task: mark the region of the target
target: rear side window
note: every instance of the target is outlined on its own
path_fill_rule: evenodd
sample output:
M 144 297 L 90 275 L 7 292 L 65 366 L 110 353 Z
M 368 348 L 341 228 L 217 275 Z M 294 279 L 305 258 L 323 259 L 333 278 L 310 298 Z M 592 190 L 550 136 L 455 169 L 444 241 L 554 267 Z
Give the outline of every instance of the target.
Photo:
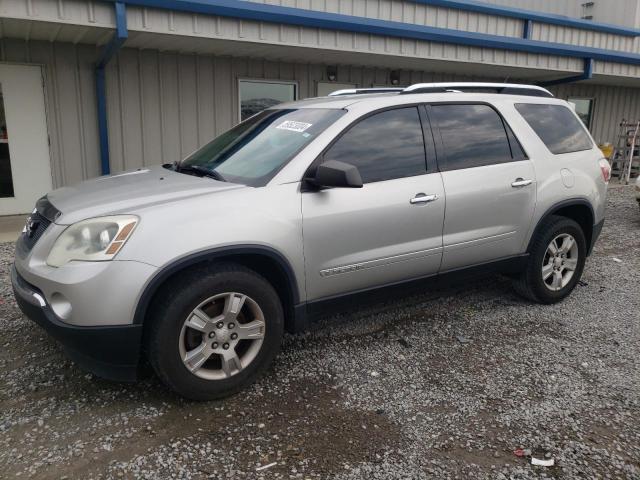
M 470 168 L 513 161 L 511 149 L 503 121 L 494 109 L 487 105 L 479 104 L 460 105 L 454 104 L 431 105 L 431 116 L 439 128 L 442 140 L 446 162 L 443 170 L 452 170 Z M 518 149 L 520 158 L 524 156 L 514 136 L 514 141 Z
M 422 129 L 417 107 L 410 107 L 384 111 L 367 117 L 346 131 L 324 155 L 324 161 L 336 160 L 357 166 L 364 184 L 368 183 L 426 174 L 425 148 Z
M 518 104 L 514 106 L 553 154 L 561 154 L 591 149 L 593 144 L 582 124 L 568 108 L 561 105 L 539 104 Z

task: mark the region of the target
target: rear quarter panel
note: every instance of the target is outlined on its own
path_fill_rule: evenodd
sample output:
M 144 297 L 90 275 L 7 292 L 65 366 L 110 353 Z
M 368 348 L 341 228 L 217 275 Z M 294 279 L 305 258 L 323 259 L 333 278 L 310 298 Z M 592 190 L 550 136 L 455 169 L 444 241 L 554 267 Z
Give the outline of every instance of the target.
M 572 200 L 586 201 L 592 206 L 594 213 L 594 224 L 603 221 L 605 214 L 607 184 L 603 180 L 598 161 L 604 156 L 593 140 L 593 149 L 556 155 L 551 153 L 543 142 L 515 108 L 516 103 L 552 103 L 569 107 L 563 100 L 539 99 L 532 97 L 525 97 L 521 99 L 500 102 L 503 114 L 521 143 L 527 154 L 533 161 L 536 176 L 537 200 L 533 217 L 530 223 L 529 232 L 521 248 L 525 251 L 539 221 L 558 204 Z

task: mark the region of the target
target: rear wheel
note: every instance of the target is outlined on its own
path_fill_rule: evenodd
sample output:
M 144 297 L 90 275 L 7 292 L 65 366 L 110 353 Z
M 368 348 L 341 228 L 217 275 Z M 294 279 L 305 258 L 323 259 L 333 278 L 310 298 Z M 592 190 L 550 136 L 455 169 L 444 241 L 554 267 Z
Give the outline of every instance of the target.
M 233 264 L 220 264 L 207 269 L 198 269 L 180 277 L 164 287 L 159 296 L 161 300 L 153 310 L 147 337 L 147 349 L 149 360 L 155 371 L 165 384 L 185 397 L 198 400 L 221 398 L 232 394 L 254 380 L 266 369 L 278 352 L 283 332 L 283 311 L 278 295 L 270 284 L 258 274 L 242 266 Z
M 514 286 L 517 292 L 528 299 L 545 304 L 558 302 L 570 294 L 580 279 L 583 271 L 586 258 L 586 242 L 584 234 L 580 226 L 574 221 L 564 217 L 552 216 L 544 222 L 534 237 L 529 259 L 525 269 L 514 282 Z

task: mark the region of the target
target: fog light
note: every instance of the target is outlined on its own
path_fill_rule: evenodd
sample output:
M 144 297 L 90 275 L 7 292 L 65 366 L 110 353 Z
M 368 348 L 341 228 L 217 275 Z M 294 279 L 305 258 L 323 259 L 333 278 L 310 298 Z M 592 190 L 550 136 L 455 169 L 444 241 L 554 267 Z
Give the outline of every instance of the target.
M 56 292 L 51 295 L 49 304 L 56 315 L 61 319 L 66 320 L 70 317 L 72 309 L 71 303 L 67 300 L 65 296 L 60 293 Z

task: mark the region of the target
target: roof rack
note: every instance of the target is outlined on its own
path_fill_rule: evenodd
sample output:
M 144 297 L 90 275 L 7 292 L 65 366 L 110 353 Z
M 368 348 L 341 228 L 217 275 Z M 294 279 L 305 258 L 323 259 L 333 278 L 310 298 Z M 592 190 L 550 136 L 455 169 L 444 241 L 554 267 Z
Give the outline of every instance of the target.
M 492 93 L 529 96 L 546 97 L 553 97 L 553 94 L 546 89 L 542 87 L 534 85 L 499 83 L 471 82 L 447 82 L 445 83 L 425 83 L 415 84 L 403 89 L 400 93 L 405 94 L 428 93 L 462 92 L 475 93 Z
M 380 93 L 414 94 L 423 93 L 489 93 L 544 97 L 549 97 L 553 98 L 553 94 L 548 90 L 542 87 L 534 85 L 502 83 L 470 82 L 443 82 L 441 83 L 423 83 L 415 84 L 405 88 L 401 87 L 359 88 L 337 90 L 329 94 L 329 96 L 337 96 Z
M 343 89 L 332 92 L 327 96 L 336 96 L 351 95 L 362 94 L 385 93 L 399 93 L 404 91 L 406 89 L 403 87 L 380 87 L 378 88 L 363 88 Z

